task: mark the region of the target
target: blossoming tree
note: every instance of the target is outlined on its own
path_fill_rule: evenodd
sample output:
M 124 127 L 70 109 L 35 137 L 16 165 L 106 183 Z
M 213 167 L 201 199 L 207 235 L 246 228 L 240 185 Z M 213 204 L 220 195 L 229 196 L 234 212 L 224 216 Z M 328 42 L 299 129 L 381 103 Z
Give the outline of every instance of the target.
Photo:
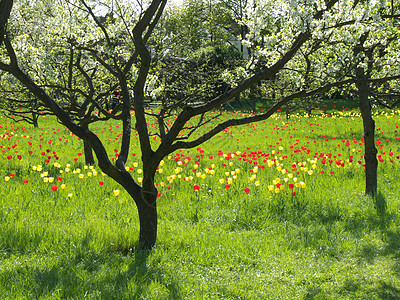
M 312 38 L 305 43 L 308 47 L 303 47 L 293 59 L 287 63 L 284 69 L 271 84 L 276 89 L 280 89 L 282 98 L 289 97 L 298 91 L 321 87 L 333 82 L 348 82 L 346 89 L 351 91 L 358 98 L 364 131 L 365 167 L 365 193 L 374 196 L 377 192 L 377 150 L 375 144 L 375 125 L 372 115 L 372 105 L 374 99 L 378 103 L 387 107 L 392 107 L 399 102 L 391 100 L 385 94 L 395 98 L 398 90 L 399 68 L 400 62 L 398 48 L 398 21 L 399 17 L 393 4 L 364 1 L 360 3 L 348 1 L 340 4 L 340 9 L 324 19 L 326 23 L 319 22 L 314 24 L 315 29 Z M 260 25 L 253 25 L 254 38 L 246 43 L 253 48 L 258 60 L 264 60 L 276 54 L 274 47 L 279 36 L 275 34 L 259 34 L 256 30 L 260 30 Z M 285 7 L 281 7 L 276 13 L 286 15 Z M 341 85 L 336 87 L 336 92 L 341 93 L 345 86 Z M 251 19 L 250 25 L 261 21 L 257 17 Z M 301 107 L 302 99 L 296 99 L 296 106 Z M 273 10 L 274 6 L 269 6 L 268 10 Z M 268 20 L 261 23 L 268 24 Z M 290 19 L 297 18 L 293 15 Z M 271 26 L 267 29 L 271 31 Z

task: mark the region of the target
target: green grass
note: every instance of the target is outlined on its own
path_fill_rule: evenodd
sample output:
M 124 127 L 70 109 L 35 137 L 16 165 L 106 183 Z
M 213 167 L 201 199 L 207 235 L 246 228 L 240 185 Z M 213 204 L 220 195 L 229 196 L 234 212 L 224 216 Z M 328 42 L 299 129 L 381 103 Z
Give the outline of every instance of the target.
M 150 252 L 137 252 L 138 220 L 135 204 L 122 189 L 95 166 L 91 169 L 84 166 L 82 143 L 51 118 L 40 118 L 40 128 L 36 130 L 24 124 L 15 124 L 0 118 L 0 154 L 0 299 L 356 299 L 400 299 L 400 203 L 398 194 L 400 189 L 400 145 L 397 127 L 400 123 L 398 112 L 376 111 L 378 152 L 383 160 L 379 165 L 379 196 L 374 200 L 363 194 L 364 184 L 363 166 L 357 162 L 363 160 L 362 125 L 357 111 L 335 112 L 307 118 L 295 113 L 288 122 L 281 114 L 264 122 L 228 129 L 198 149 L 180 151 L 166 158 L 156 179 L 161 197 L 158 201 L 159 219 L 159 234 L 155 249 Z M 118 149 L 121 129 L 117 123 L 95 124 L 92 129 L 105 141 L 111 157 L 115 157 L 114 149 Z M 135 178 L 140 178 L 140 157 L 130 156 L 128 166 Z M 133 138 L 132 152 L 138 154 L 138 141 Z M 305 182 L 305 188 L 293 186 L 290 190 L 289 184 Z M 277 178 L 286 188 L 277 190 Z M 224 157 L 230 153 L 236 153 L 228 160 Z M 199 184 L 200 190 L 195 192 L 193 186 Z M 259 168 L 248 162 L 256 160 Z M 195 160 L 201 164 L 195 170 Z M 228 112 L 226 118 L 236 113 Z

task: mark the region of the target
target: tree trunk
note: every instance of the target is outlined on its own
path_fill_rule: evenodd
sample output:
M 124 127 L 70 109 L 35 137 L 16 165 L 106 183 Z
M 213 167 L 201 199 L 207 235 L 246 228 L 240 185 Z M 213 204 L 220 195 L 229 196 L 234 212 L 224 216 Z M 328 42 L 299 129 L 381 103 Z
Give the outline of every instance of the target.
M 91 146 L 88 141 L 84 140 L 83 139 L 84 150 L 85 160 L 85 164 L 88 165 L 94 165 L 95 163 L 94 159 L 93 150 Z M 84 128 L 89 129 L 89 126 L 85 119 L 79 123 Z
M 32 114 L 32 123 L 34 127 L 34 128 L 38 128 L 39 127 L 38 122 L 38 113 L 37 115 L 34 111 Z
M 134 180 L 129 173 L 122 170 L 114 179 L 122 185 L 133 199 L 137 207 L 138 211 L 140 227 L 139 238 L 139 247 L 143 250 L 150 250 L 155 246 L 157 235 L 157 208 L 156 201 L 158 192 L 153 183 L 154 181 L 154 176 L 148 177 L 144 176 L 143 183 L 144 187 L 140 187 Z
M 285 108 L 286 116 L 286 120 L 289 120 L 290 118 L 290 108 L 288 104 L 286 104 L 286 110 Z
M 364 134 L 365 162 L 365 168 L 366 184 L 365 193 L 372 196 L 376 195 L 377 189 L 377 172 L 378 162 L 376 157 L 377 151 L 375 144 L 375 123 L 372 117 L 371 109 L 371 105 L 369 101 L 369 84 L 365 82 L 357 84 L 359 97 L 359 105 L 362 118 L 363 122 Z
M 306 103 L 307 107 L 306 109 L 309 116 L 312 116 L 312 106 L 311 101 L 309 97 L 306 98 Z
M 85 164 L 88 165 L 94 165 L 95 163 L 92 148 L 87 141 L 84 140 L 83 142 L 84 146 Z
M 367 195 L 376 196 L 377 192 L 377 174 L 378 162 L 376 157 L 377 151 L 375 144 L 375 123 L 371 113 L 372 109 L 369 99 L 370 91 L 370 83 L 365 80 L 370 78 L 370 64 L 372 60 L 372 52 L 366 50 L 363 46 L 368 37 L 369 31 L 360 37 L 360 43 L 355 47 L 354 52 L 355 58 L 362 53 L 366 54 L 367 59 L 363 57 L 361 61 L 367 61 L 367 71 L 365 71 L 363 67 L 359 66 L 356 69 L 356 76 L 359 81 L 355 83 L 358 90 L 359 102 L 359 106 L 363 122 L 364 133 L 365 165 L 365 171 L 366 183 L 365 192 Z
M 153 199 L 147 200 L 142 196 L 140 201 L 137 202 L 137 206 L 138 210 L 140 225 L 139 244 L 141 249 L 148 250 L 153 248 L 155 244 L 157 236 L 157 216 L 156 197 L 153 197 Z

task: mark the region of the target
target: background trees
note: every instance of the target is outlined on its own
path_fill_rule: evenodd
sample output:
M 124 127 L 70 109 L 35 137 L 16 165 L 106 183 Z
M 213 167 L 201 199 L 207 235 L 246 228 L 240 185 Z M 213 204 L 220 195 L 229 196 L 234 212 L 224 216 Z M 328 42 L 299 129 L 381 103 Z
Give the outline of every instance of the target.
M 108 17 L 98 18 L 96 3 L 82 0 L 36 3 L 32 8 L 22 1 L 16 3 L 8 24 L 0 54 L 0 69 L 14 77 L 66 126 L 94 151 L 101 169 L 127 190 L 137 205 L 140 222 L 140 244 L 142 248 L 154 247 L 157 234 L 157 190 L 153 179 L 163 158 L 179 149 L 197 147 L 229 126 L 265 120 L 291 100 L 312 96 L 336 87 L 355 82 L 361 77 L 347 72 L 347 56 L 336 50 L 342 34 L 352 30 L 360 34 L 368 33 L 368 22 L 375 20 L 384 4 L 368 2 L 362 5 L 342 4 L 336 0 L 324 1 L 259 1 L 246 17 L 242 11 L 235 17 L 228 13 L 218 26 L 202 15 L 206 10 L 203 2 L 188 2 L 188 10 L 162 19 L 167 0 L 156 0 L 136 6 L 129 2 L 118 1 L 104 4 L 111 12 Z M 204 124 L 219 120 L 219 111 L 242 93 L 263 82 L 281 83 L 281 96 L 267 112 L 223 121 L 206 133 L 200 130 Z M 91 122 L 104 121 L 112 118 L 120 121 L 123 128 L 122 141 L 117 160 L 113 163 L 100 140 L 90 129 Z M 245 68 L 224 39 L 218 40 L 219 33 L 229 32 L 233 22 L 238 22 L 242 38 L 248 30 L 246 46 L 251 49 L 251 57 Z M 131 147 L 131 133 L 133 126 L 137 130 L 143 165 L 143 180 L 140 185 L 125 169 Z M 153 143 L 146 123 L 153 118 L 158 124 L 160 143 Z M 109 97 L 117 89 L 121 96 L 121 101 L 112 111 L 108 111 Z M 149 114 L 145 109 L 149 101 L 161 106 Z M 346 42 L 356 47 L 358 40 L 352 34 Z M 355 66 L 362 67 L 363 57 L 356 54 Z M 222 6 L 215 6 L 226 12 L 230 9 L 226 2 L 218 2 Z M 185 26 L 190 18 L 193 22 L 190 27 Z M 214 7 L 209 6 L 209 12 L 213 13 Z M 10 6 L 10 0 L 1 0 Z M 183 69 L 182 75 L 177 69 Z

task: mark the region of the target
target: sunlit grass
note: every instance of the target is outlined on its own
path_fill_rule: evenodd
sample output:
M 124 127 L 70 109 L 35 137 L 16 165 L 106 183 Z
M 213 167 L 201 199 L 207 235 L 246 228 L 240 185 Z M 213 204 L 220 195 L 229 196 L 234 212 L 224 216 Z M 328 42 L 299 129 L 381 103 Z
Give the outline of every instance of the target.
M 0 194 L 0 294 L 2 299 L 34 298 L 173 299 L 277 299 L 312 298 L 327 299 L 393 299 L 400 298 L 400 233 L 399 229 L 400 147 L 398 128 L 400 122 L 397 111 L 380 111 L 375 113 L 379 168 L 379 195 L 375 200 L 363 195 L 364 184 L 362 125 L 357 111 L 346 111 L 313 116 L 294 115 L 288 120 L 277 114 L 267 121 L 228 129 L 197 149 L 177 151 L 164 159 L 157 173 L 159 232 L 156 248 L 149 254 L 135 251 L 139 229 L 137 211 L 133 201 L 123 189 L 102 173 L 98 166 L 85 166 L 82 142 L 50 117 L 40 119 L 40 128 L 35 129 L 25 124 L 16 124 L 7 119 L 0 119 Z M 117 158 L 121 131 L 120 123 L 98 123 L 91 128 L 105 142 L 111 159 Z M 133 131 L 133 143 L 127 169 L 139 182 L 142 175 L 137 136 Z M 240 113 L 226 112 L 225 117 L 229 118 Z M 149 129 L 156 130 L 156 124 L 150 124 Z M 209 124 L 203 130 L 209 130 L 214 124 Z

